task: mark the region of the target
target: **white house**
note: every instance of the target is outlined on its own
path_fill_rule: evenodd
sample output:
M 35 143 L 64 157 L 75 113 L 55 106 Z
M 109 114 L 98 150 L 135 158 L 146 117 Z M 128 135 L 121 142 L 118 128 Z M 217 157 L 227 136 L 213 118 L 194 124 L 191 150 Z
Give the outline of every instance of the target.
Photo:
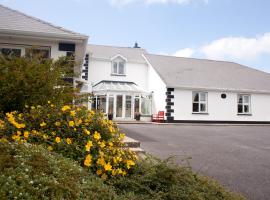
M 149 66 L 142 55 L 146 53 L 144 49 L 138 48 L 132 48 L 116 47 L 96 45 L 88 45 L 84 66 L 82 78 L 88 81 L 88 88 L 83 89 L 94 94 L 91 105 L 89 102 L 89 108 L 100 110 L 109 115 L 112 114 L 114 119 L 123 120 L 133 120 L 135 113 L 140 113 L 149 120 L 152 114 L 151 99 L 151 94 L 149 76 Z
M 88 82 L 88 86 L 87 90 L 92 92 L 94 96 L 92 103 L 89 107 L 102 111 L 107 114 L 112 114 L 114 119 L 119 120 L 134 120 L 135 113 L 139 113 L 143 116 L 142 120 L 150 120 L 152 114 L 161 111 L 166 111 L 166 122 L 215 122 L 222 123 L 226 122 L 231 123 L 270 123 L 270 106 L 268 105 L 270 101 L 270 74 L 231 62 L 217 61 L 209 60 L 156 55 L 147 53 L 144 49 L 138 48 L 129 48 L 95 45 L 88 45 L 87 50 L 86 63 L 83 76 Z
M 75 55 L 76 62 L 79 67 L 84 58 L 85 54 L 86 47 L 88 40 L 88 36 L 83 35 L 63 28 L 58 26 L 53 25 L 49 23 L 33 17 L 12 9 L 8 8 L 4 6 L 0 5 L 0 54 L 11 54 L 15 56 L 22 56 L 28 54 L 30 49 L 34 52 L 41 53 L 44 57 L 53 58 L 57 58 L 61 56 L 66 56 Z

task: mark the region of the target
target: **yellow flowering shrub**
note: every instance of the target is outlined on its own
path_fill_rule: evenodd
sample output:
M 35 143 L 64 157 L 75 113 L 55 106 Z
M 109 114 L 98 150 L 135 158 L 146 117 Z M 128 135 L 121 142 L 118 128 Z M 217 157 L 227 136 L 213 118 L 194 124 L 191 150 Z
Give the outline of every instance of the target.
M 22 143 L 26 142 L 36 144 L 42 144 L 50 151 L 59 153 L 66 157 L 71 158 L 77 161 L 83 166 L 104 179 L 114 176 L 124 176 L 134 168 L 136 160 L 136 155 L 123 145 L 125 135 L 121 133 L 114 123 L 108 119 L 104 118 L 103 114 L 90 111 L 83 107 L 79 107 L 68 105 L 58 107 L 49 102 L 46 106 L 28 107 L 24 113 L 13 112 L 7 113 L 0 120 L 0 142 L 13 142 Z

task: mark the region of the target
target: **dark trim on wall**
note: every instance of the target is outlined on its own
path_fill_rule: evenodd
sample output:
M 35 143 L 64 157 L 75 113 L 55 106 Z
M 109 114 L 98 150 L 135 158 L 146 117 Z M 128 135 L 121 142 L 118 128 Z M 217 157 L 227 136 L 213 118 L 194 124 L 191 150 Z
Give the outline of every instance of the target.
M 174 106 L 174 102 L 167 102 L 167 104 L 165 105 L 170 106 Z
M 174 91 L 174 88 L 167 88 L 167 92 L 169 92 Z
M 174 117 L 168 116 L 166 122 L 169 123 L 173 123 L 174 121 Z
M 270 121 L 224 121 L 208 120 L 174 120 L 170 120 L 169 121 L 167 117 L 167 121 L 169 123 L 190 123 L 207 124 L 270 124 Z
M 75 47 L 76 45 L 72 43 L 59 43 L 59 47 L 58 50 L 61 51 L 68 51 L 75 52 Z

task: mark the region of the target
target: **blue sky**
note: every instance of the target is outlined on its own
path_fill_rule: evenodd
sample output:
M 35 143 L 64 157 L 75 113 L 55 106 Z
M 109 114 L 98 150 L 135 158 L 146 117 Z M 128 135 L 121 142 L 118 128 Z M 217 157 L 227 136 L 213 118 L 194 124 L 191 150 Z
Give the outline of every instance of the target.
M 213 59 L 234 61 L 269 72 L 270 72 L 270 28 L 269 24 L 270 14 L 270 0 L 212 0 L 45 0 L 0 0 L 0 3 L 52 23 L 90 36 L 89 43 L 122 46 L 133 46 L 135 41 L 149 52 L 154 53 L 181 56 Z

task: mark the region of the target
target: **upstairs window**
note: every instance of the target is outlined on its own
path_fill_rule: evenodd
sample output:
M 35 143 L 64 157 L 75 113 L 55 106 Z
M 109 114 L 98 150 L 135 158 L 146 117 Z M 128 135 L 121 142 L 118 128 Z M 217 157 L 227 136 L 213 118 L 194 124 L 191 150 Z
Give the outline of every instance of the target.
M 112 60 L 112 73 L 110 74 L 115 75 L 125 75 L 125 69 L 126 61 L 122 58 L 120 56 Z
M 238 94 L 238 114 L 251 114 L 251 96 L 249 95 L 240 94 L 239 96 Z
M 193 92 L 193 98 L 192 96 L 193 102 L 193 113 L 207 113 L 207 100 L 208 102 L 207 93 L 205 92 Z

